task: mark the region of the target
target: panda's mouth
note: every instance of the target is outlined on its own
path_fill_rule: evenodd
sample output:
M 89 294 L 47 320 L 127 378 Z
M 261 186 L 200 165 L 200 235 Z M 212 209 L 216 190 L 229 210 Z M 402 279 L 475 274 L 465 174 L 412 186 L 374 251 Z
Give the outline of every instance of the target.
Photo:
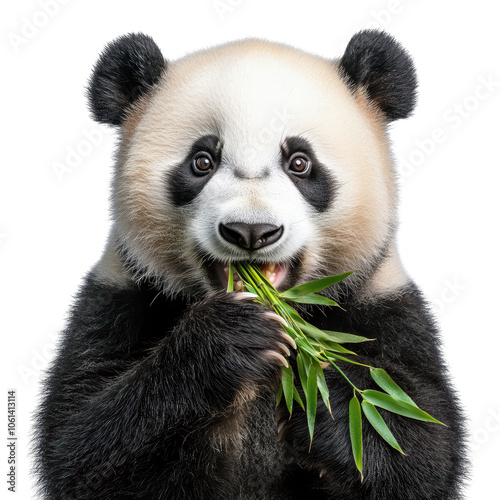
M 275 288 L 278 288 L 286 279 L 289 273 L 289 265 L 285 263 L 274 263 L 257 264 L 262 273 Z M 226 289 L 228 285 L 229 273 L 229 266 L 218 262 L 216 265 L 217 276 L 224 289 Z M 233 271 L 233 287 L 234 291 L 241 291 L 244 289 L 243 282 L 235 270 Z
M 277 290 L 283 291 L 296 285 L 303 273 L 303 255 L 302 252 L 278 262 L 270 262 L 248 259 L 251 263 L 259 267 L 264 275 Z M 213 290 L 227 290 L 229 269 L 228 262 L 215 258 L 209 254 L 200 252 L 200 264 L 210 285 Z M 233 267 L 233 289 L 240 292 L 243 288 L 243 284 Z

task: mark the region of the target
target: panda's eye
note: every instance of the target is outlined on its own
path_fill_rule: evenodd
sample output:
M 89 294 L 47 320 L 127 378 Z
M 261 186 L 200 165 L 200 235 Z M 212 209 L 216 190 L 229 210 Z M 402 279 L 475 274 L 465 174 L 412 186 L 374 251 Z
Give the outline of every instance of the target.
M 311 167 L 311 162 L 307 157 L 302 154 L 295 154 L 290 160 L 288 168 L 291 173 L 297 176 L 301 177 L 305 177 L 309 174 Z
M 194 158 L 192 164 L 192 169 L 196 175 L 205 175 L 209 173 L 214 168 L 214 164 L 211 156 L 207 153 L 201 153 Z

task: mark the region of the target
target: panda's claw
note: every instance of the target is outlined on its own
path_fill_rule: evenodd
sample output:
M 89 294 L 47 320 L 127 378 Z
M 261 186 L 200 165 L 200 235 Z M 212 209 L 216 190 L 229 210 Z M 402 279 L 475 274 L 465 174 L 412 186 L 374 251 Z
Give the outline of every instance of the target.
M 236 300 L 254 300 L 258 298 L 258 295 L 255 294 L 250 292 L 234 292 L 233 297 Z
M 292 337 L 288 334 L 286 332 L 282 332 L 281 336 L 289 345 L 295 349 L 297 349 L 297 347 L 296 343 Z
M 266 311 L 263 315 L 278 322 L 284 326 L 288 326 L 288 324 L 284 318 L 280 316 L 276 313 L 272 311 Z
M 278 343 L 278 345 L 282 351 L 287 355 L 285 356 L 290 356 L 290 351 L 287 346 L 281 343 Z
M 268 355 L 275 358 L 286 368 L 290 367 L 289 366 L 288 362 L 285 357 L 281 354 L 275 351 L 268 351 Z

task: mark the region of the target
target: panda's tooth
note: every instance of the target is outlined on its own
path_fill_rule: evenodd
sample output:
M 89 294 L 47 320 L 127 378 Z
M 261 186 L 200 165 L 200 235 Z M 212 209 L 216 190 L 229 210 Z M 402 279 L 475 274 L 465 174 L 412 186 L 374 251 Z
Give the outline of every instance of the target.
M 269 263 L 267 266 L 269 271 L 272 273 L 274 272 L 276 267 L 276 263 Z

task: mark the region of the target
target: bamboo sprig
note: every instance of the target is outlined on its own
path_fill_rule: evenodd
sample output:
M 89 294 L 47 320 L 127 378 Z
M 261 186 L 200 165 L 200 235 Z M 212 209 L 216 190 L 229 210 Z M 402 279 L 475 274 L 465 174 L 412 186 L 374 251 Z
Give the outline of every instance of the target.
M 295 382 L 297 378 L 291 363 L 286 367 L 282 366 L 282 379 L 277 392 L 277 406 L 283 398 L 291 418 L 294 400 L 306 413 L 310 439 L 309 452 L 312 444 L 317 407 L 318 393 L 332 416 L 332 412 L 328 387 L 326 382 L 322 364 L 327 363 L 337 370 L 353 389 L 353 396 L 349 403 L 349 424 L 351 444 L 354 460 L 363 481 L 362 440 L 362 413 L 378 434 L 391 446 L 404 455 L 402 449 L 377 409 L 378 408 L 410 418 L 445 425 L 418 407 L 412 399 L 396 384 L 385 370 L 361 363 L 346 356 L 357 356 L 354 352 L 340 344 L 352 344 L 376 340 L 341 332 L 322 330 L 304 320 L 289 303 L 298 303 L 324 305 L 340 307 L 335 301 L 316 293 L 340 282 L 349 276 L 350 272 L 317 280 L 280 292 L 267 279 L 258 266 L 250 263 L 237 262 L 229 266 L 228 286 L 226 291 L 233 292 L 233 278 L 236 270 L 246 291 L 256 294 L 258 302 L 282 317 L 287 323 L 281 327 L 295 340 L 297 347 L 294 357 L 300 386 L 305 397 L 305 405 Z M 338 364 L 339 362 L 359 365 L 369 369 L 372 378 L 382 391 L 357 388 Z

